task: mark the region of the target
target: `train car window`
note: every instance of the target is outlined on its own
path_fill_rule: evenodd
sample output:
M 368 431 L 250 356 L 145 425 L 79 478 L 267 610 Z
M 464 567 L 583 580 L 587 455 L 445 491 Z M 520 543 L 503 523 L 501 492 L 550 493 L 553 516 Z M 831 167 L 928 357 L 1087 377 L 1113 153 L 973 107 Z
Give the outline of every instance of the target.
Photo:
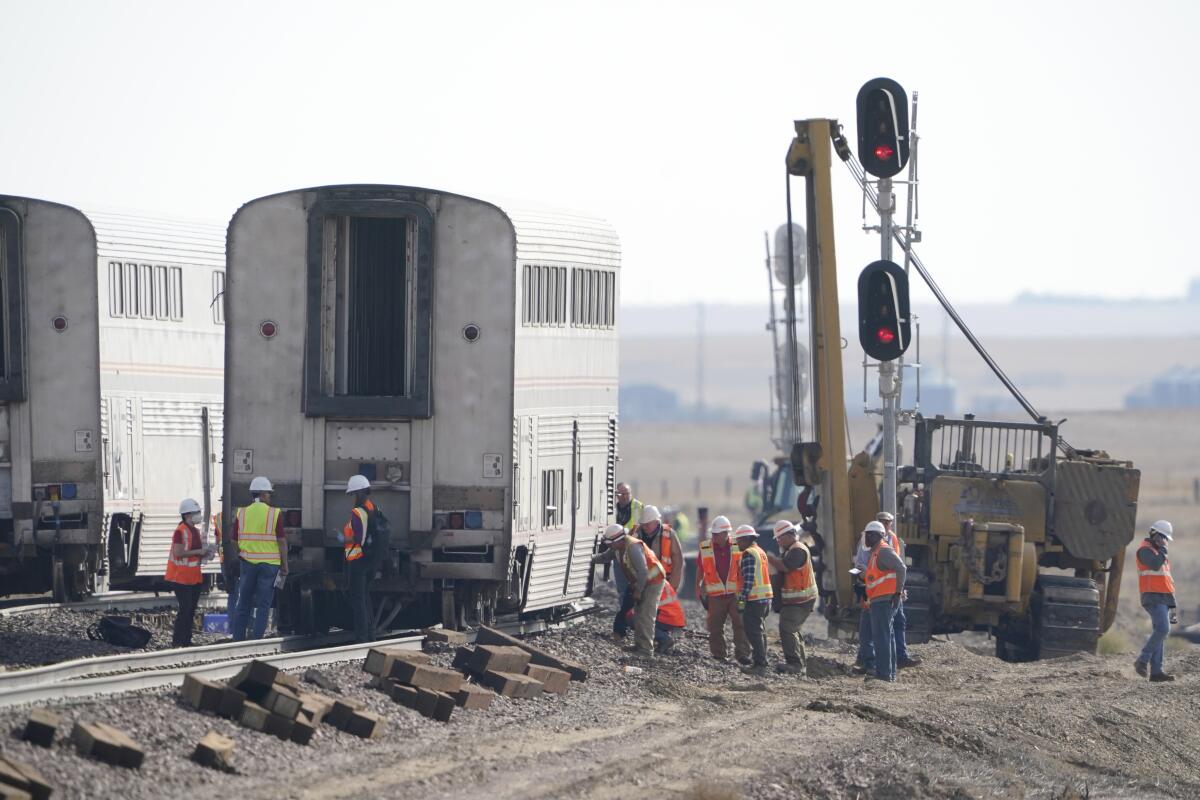
M 167 300 L 168 296 L 168 274 L 166 266 L 154 266 L 154 273 L 153 291 L 154 299 L 154 317 L 160 320 L 166 319 L 168 316 Z
M 26 399 L 23 372 L 23 338 L 25 310 L 21 288 L 23 271 L 22 244 L 20 237 L 20 217 L 10 209 L 0 205 L 0 400 L 20 402 Z
M 320 191 L 309 209 L 308 244 L 309 285 L 317 289 L 307 295 L 304 411 L 311 416 L 334 415 L 367 418 L 383 416 L 427 418 L 430 414 L 431 340 L 433 273 L 433 212 L 404 192 L 371 192 L 369 196 Z
M 605 273 L 605 278 L 608 287 L 605 326 L 612 328 L 615 324 L 616 301 L 615 284 L 616 275 L 615 272 L 610 271 Z
M 556 269 L 559 273 L 557 325 L 565 325 L 567 322 L 567 282 L 568 270 L 564 266 Z
M 127 263 L 123 265 L 124 289 L 124 309 L 126 317 L 139 317 L 139 273 L 137 264 Z
M 109 294 L 110 316 L 115 317 L 121 317 L 125 315 L 123 268 L 122 263 L 113 261 L 108 263 L 109 271 Z
M 151 318 L 155 316 L 154 303 L 153 267 L 144 263 L 140 268 L 140 277 L 139 281 L 140 297 L 140 316 L 144 318 Z
M 580 277 L 584 271 L 578 267 L 571 271 L 571 325 L 576 325 L 580 324 L 580 317 L 583 307 L 583 279 Z
M 522 296 L 523 296 L 522 315 L 522 323 L 526 325 L 530 323 L 531 296 L 532 292 L 531 274 L 532 267 L 524 264 L 523 269 Z
M 183 301 L 182 268 L 178 267 L 169 267 L 169 283 L 168 288 L 169 298 L 169 317 L 173 320 L 182 320 L 183 316 Z
M 399 396 L 405 394 L 407 330 L 407 259 L 408 220 L 391 218 L 351 217 L 349 223 L 347 266 L 344 284 L 344 325 L 338 330 L 345 343 L 338 350 L 345 353 L 345 367 L 339 387 L 339 394 L 363 396 Z
M 557 323 L 557 296 L 558 270 L 552 267 L 544 268 L 546 270 L 548 279 L 546 298 L 547 302 L 547 312 L 546 317 L 543 321 L 552 325 Z
M 548 528 L 561 527 L 563 523 L 563 470 L 542 470 L 542 491 L 544 508 L 543 519 L 543 527 Z
M 212 293 L 213 297 L 211 304 L 213 319 L 214 324 L 223 325 L 225 320 L 224 318 L 225 296 L 225 272 L 222 270 L 214 270 L 212 274 Z

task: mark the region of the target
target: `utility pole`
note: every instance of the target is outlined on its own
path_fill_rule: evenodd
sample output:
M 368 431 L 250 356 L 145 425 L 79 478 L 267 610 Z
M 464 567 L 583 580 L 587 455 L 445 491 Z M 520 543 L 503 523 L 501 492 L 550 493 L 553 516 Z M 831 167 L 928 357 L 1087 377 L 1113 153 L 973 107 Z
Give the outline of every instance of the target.
M 879 362 L 879 390 L 882 401 L 884 459 L 881 498 L 881 509 L 896 516 L 897 512 L 897 485 L 896 481 L 898 410 L 901 381 L 897 361 L 890 360 Z M 895 207 L 895 198 L 890 177 L 879 180 L 878 194 L 879 198 L 881 241 L 881 261 L 892 261 L 892 219 Z

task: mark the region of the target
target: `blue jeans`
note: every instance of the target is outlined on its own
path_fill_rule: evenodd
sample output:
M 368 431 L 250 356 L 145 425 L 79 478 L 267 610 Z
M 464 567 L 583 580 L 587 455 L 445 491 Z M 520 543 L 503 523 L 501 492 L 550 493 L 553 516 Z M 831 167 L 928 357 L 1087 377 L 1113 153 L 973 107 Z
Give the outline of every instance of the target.
M 893 627 L 893 621 L 895 610 L 888 598 L 870 603 L 870 620 L 875 652 L 875 673 L 878 678 L 893 681 L 896 677 L 896 645 Z
M 864 612 L 860 614 L 859 639 L 859 649 L 856 661 L 866 667 L 868 671 L 873 670 L 875 665 L 875 646 L 869 613 Z M 892 624 L 893 637 L 897 663 L 908 660 L 909 654 L 906 643 L 906 618 L 902 602 L 894 614 Z
M 1162 666 L 1164 650 L 1164 643 L 1170 628 L 1169 618 L 1170 608 L 1164 603 L 1155 603 L 1144 607 L 1150 616 L 1152 624 L 1152 632 L 1140 654 L 1138 660 L 1150 664 L 1151 675 L 1162 673 Z
M 859 648 L 856 661 L 870 672 L 874 670 L 875 662 L 875 649 L 869 609 L 861 609 L 860 614 L 860 621 L 858 634 L 859 642 Z
M 278 565 L 261 563 L 253 564 L 241 559 L 240 565 L 241 570 L 238 582 L 237 604 L 231 624 L 233 641 L 244 641 L 247 637 L 246 632 L 253 612 L 254 620 L 252 639 L 261 639 L 266 631 L 270 610 L 274 596 L 274 583 L 280 570 Z

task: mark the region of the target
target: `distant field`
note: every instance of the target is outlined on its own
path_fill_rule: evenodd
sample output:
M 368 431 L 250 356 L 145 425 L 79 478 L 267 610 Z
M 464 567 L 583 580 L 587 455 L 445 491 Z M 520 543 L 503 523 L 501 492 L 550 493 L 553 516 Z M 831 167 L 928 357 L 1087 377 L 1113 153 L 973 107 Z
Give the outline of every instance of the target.
M 1010 377 L 1039 409 L 1092 410 L 1123 409 L 1125 394 L 1176 365 L 1200 366 L 1200 337 L 1127 338 L 1022 338 L 1014 334 L 1013 338 L 989 337 L 983 342 Z M 705 403 L 711 407 L 724 407 L 742 414 L 763 414 L 769 403 L 768 375 L 773 371 L 770 334 L 730 334 L 708 337 L 705 342 L 704 381 Z M 622 337 L 619 367 L 622 385 L 654 383 L 678 392 L 681 405 L 694 405 L 696 398 L 696 342 L 687 329 L 674 326 L 670 318 L 662 319 L 662 329 L 672 335 L 657 337 Z M 955 334 L 947 348 L 947 370 L 959 387 L 959 412 L 977 410 L 998 401 L 1007 402 L 1004 389 L 966 342 Z M 862 381 L 861 354 L 855 337 L 850 335 L 843 367 L 853 391 L 846 396 L 852 408 L 861 408 Z M 941 333 L 922 328 L 922 361 L 927 365 L 940 368 L 943 350 Z M 873 397 L 877 393 L 873 379 L 870 388 Z

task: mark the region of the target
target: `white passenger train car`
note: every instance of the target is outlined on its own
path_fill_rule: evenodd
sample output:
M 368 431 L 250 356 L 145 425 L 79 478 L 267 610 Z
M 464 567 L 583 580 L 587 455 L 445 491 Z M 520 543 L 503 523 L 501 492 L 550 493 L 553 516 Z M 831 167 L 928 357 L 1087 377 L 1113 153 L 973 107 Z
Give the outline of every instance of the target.
M 99 402 L 103 465 L 104 510 L 110 585 L 115 588 L 151 588 L 162 581 L 181 499 L 192 496 L 213 513 L 217 512 L 223 415 L 224 257 L 224 226 L 126 213 L 89 211 L 96 233 L 99 294 L 100 393 Z M 205 567 L 207 573 L 219 572 L 216 560 Z
M 619 293 L 619 244 L 613 228 L 596 219 L 563 213 L 518 211 L 443 191 L 401 186 L 351 185 L 297 190 L 250 201 L 235 216 L 229 227 L 226 349 L 225 496 L 230 507 L 247 503 L 250 478 L 261 473 L 274 482 L 276 504 L 284 508 L 292 571 L 281 603 L 284 626 L 307 630 L 341 622 L 342 549 L 338 536 L 350 510 L 344 482 L 357 472 L 371 479 L 374 499 L 391 521 L 391 547 L 372 589 L 378 623 L 435 618 L 456 626 L 488 619 L 498 611 L 550 612 L 590 592 L 590 557 L 598 533 L 613 514 L 617 429 L 617 300 Z
M 0 594 L 54 592 L 61 598 L 89 591 L 102 563 L 99 415 L 99 384 L 95 234 L 85 214 L 68 206 L 27 198 L 0 195 Z

